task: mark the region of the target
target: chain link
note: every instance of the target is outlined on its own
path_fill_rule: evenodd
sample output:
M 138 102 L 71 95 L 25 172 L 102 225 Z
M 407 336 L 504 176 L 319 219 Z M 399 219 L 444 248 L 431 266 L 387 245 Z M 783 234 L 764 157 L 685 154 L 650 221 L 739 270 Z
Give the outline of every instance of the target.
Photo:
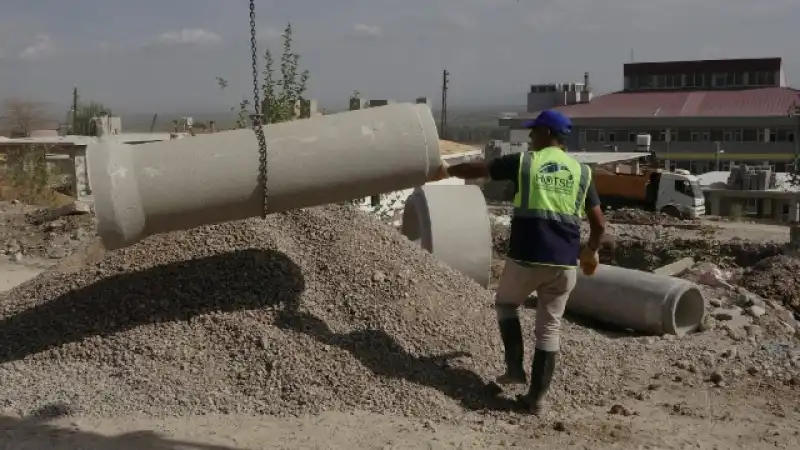
M 258 141 L 259 147 L 259 161 L 260 165 L 259 176 L 259 180 L 263 187 L 263 205 L 262 218 L 266 218 L 269 210 L 268 195 L 268 183 L 267 144 L 263 128 L 264 111 L 261 110 L 261 102 L 259 92 L 258 58 L 256 37 L 257 31 L 256 27 L 255 0 L 250 0 L 250 35 L 252 63 L 253 88 L 254 108 L 255 114 L 251 115 L 252 125 Z

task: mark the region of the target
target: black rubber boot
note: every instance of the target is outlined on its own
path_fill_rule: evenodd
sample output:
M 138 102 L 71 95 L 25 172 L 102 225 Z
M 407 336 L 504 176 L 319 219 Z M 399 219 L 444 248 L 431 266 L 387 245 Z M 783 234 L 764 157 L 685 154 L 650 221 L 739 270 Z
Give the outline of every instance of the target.
M 531 382 L 528 394 L 523 396 L 519 396 L 518 399 L 526 409 L 535 415 L 540 416 L 546 412 L 545 398 L 553 378 L 556 365 L 558 352 L 548 352 L 537 348 L 534 353 L 534 358 L 532 364 Z
M 504 347 L 505 355 L 506 372 L 495 380 L 499 385 L 526 384 L 526 374 L 524 368 L 524 345 L 521 324 L 519 318 L 511 318 L 498 321 L 499 328 Z

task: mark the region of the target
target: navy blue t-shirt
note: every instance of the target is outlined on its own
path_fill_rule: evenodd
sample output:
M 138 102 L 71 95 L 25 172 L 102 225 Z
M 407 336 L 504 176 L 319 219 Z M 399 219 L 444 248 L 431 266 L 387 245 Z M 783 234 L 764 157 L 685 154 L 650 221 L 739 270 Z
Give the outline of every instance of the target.
M 562 261 L 551 261 L 557 264 L 571 265 L 576 260 L 580 250 L 578 246 L 566 243 L 573 242 L 580 242 L 579 230 L 568 230 L 558 224 L 544 222 L 540 219 L 523 217 L 512 217 L 511 225 L 508 257 L 521 262 L 541 262 L 543 254 L 558 253 Z M 520 161 L 520 154 L 510 154 L 489 161 L 489 170 L 491 179 L 498 181 L 509 181 L 514 184 L 515 194 L 520 189 L 517 185 Z M 585 204 L 586 212 L 601 204 L 593 178 L 588 187 Z M 549 242 L 541 242 L 545 238 Z M 569 248 L 561 247 L 567 244 Z

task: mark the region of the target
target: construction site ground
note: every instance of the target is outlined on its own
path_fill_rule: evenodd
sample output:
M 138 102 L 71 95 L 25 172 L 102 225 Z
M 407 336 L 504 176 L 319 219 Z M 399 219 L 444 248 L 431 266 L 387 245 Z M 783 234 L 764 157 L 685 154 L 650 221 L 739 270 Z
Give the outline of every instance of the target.
M 647 216 L 611 218 L 610 238 L 601 255 L 605 262 L 647 270 L 690 256 L 699 263 L 684 276 L 695 280 L 713 266 L 725 272 L 731 287 L 700 285 L 710 304 L 704 330 L 684 337 L 643 335 L 569 316 L 564 324 L 563 353 L 551 396 L 554 411 L 540 420 L 517 411 L 511 401 L 516 391 L 496 396 L 484 384 L 501 371 L 502 356 L 490 291 L 483 290 L 407 242 L 390 227 L 347 207 L 327 207 L 153 237 L 128 249 L 107 253 L 98 244 L 90 214 L 52 218 L 37 208 L 0 203 L 0 249 L 6 253 L 0 271 L 0 399 L 0 449 L 230 450 L 251 449 L 490 449 L 495 448 L 658 449 L 800 449 L 800 289 L 791 274 L 797 259 L 782 254 L 789 237 L 788 227 L 721 221 L 693 222 Z M 501 271 L 508 226 L 494 221 L 495 276 Z M 527 342 L 532 343 L 533 310 L 523 312 Z

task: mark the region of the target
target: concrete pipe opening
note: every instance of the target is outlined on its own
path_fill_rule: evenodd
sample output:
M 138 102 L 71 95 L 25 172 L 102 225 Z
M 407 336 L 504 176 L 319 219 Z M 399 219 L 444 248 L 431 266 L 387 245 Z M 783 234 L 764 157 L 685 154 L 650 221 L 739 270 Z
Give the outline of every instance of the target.
M 705 300 L 699 289 L 693 286 L 681 286 L 675 292 L 670 294 L 670 298 L 667 302 L 668 310 L 664 322 L 665 333 L 681 336 L 699 329 L 705 317 L 706 308 L 705 305 Z
M 428 185 L 415 189 L 406 201 L 402 221 L 402 234 L 449 266 L 463 274 L 485 288 L 489 285 L 491 257 L 491 233 L 488 212 L 483 194 L 478 186 L 468 185 Z

